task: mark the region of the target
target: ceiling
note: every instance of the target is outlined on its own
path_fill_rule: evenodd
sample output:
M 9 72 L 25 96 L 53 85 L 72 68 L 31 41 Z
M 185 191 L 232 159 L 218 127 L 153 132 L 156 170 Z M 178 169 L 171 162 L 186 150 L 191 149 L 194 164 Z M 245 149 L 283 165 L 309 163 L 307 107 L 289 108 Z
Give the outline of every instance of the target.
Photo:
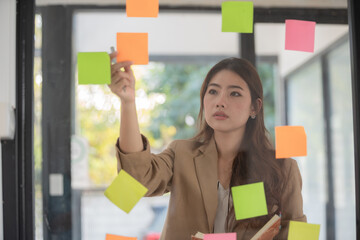
M 347 8 L 347 0 L 253 0 L 255 7 L 287 7 L 310 8 Z M 125 5 L 126 0 L 36 0 L 36 5 L 40 6 L 45 5 L 64 5 L 62 4 L 71 5 Z M 174 6 L 193 6 L 216 7 L 220 7 L 222 2 L 226 0 L 159 0 L 159 5 Z

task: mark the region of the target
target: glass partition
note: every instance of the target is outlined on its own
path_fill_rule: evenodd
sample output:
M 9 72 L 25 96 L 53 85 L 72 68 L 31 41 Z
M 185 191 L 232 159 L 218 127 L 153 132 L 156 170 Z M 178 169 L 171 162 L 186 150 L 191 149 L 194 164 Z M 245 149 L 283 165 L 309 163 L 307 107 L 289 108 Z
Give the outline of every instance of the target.
M 326 232 L 336 233 L 334 239 L 356 239 L 355 224 L 355 190 L 353 135 L 350 55 L 348 35 L 346 34 L 331 45 L 320 54 L 288 76 L 286 81 L 287 111 L 288 125 L 303 125 L 306 130 L 308 142 L 308 156 L 303 158 L 297 158 L 303 177 L 303 187 L 304 207 L 308 217 L 308 221 L 314 219 L 321 222 L 321 239 L 327 239 Z M 326 231 L 325 227 L 332 228 Z
M 132 67 L 137 80 L 136 91 L 136 100 L 141 132 L 148 137 L 153 153 L 161 152 L 172 140 L 191 138 L 196 131 L 196 120 L 200 103 L 199 90 L 206 73 L 219 60 L 228 57 L 237 57 L 241 55 L 240 43 L 242 34 L 221 32 L 221 13 L 219 9 L 164 11 L 155 19 L 128 19 L 123 8 L 91 6 L 87 7 L 66 5 L 62 6 L 41 5 L 35 20 L 35 33 L 34 104 L 35 118 L 34 125 L 36 239 L 54 239 L 60 231 L 70 231 L 73 239 L 105 239 L 105 233 L 136 237 L 142 240 L 159 240 L 167 212 L 169 194 L 153 198 L 143 198 L 128 215 L 110 202 L 104 195 L 104 191 L 117 175 L 117 165 L 115 155 L 115 143 L 119 134 L 120 116 L 120 101 L 105 85 L 78 85 L 76 56 L 78 52 L 110 51 L 110 46 L 116 46 L 116 32 L 149 32 L 149 65 Z M 348 26 L 343 24 L 317 24 L 316 31 L 315 53 L 288 51 L 284 49 L 285 23 L 255 23 L 254 29 L 256 64 L 264 89 L 265 124 L 274 143 L 274 127 L 282 125 L 303 125 L 307 135 L 307 157 L 296 157 L 302 178 L 302 194 L 304 202 L 304 211 L 308 222 L 321 225 L 320 239 L 355 239 L 355 188 L 349 43 L 347 34 Z M 41 184 L 50 182 L 50 178 L 41 178 L 44 164 L 49 159 L 42 155 L 43 142 L 41 136 L 43 130 L 41 113 L 42 103 L 55 100 L 48 96 L 42 96 L 43 80 L 51 83 L 51 77 L 67 71 L 71 74 L 70 90 L 58 94 L 71 102 L 71 112 L 66 113 L 72 127 L 68 143 L 71 147 L 71 156 L 58 163 L 55 171 L 71 165 L 71 180 L 70 185 L 71 203 L 71 224 L 61 221 L 64 214 L 59 217 L 59 226 L 53 236 L 45 233 L 52 230 L 48 222 L 49 218 L 59 213 L 47 211 L 42 203 L 49 191 Z M 51 49 L 48 44 L 44 47 L 41 40 L 52 35 L 61 24 L 70 24 L 64 34 L 72 42 L 62 50 L 69 54 L 69 64 L 50 62 L 43 77 L 42 49 Z M 42 27 L 43 22 L 42 13 L 57 8 L 70 23 L 49 22 L 54 26 L 52 31 L 44 33 Z

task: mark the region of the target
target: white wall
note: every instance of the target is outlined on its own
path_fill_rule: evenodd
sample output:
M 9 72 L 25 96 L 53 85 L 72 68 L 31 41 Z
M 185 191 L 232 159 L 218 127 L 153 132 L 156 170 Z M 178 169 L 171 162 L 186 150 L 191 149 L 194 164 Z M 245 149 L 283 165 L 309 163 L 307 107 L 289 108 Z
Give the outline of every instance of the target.
M 0 53 L 0 139 L 9 138 L 13 138 L 14 133 L 13 129 L 14 123 L 13 112 L 12 110 L 15 106 L 15 53 L 16 39 L 16 0 L 1 0 L 0 3 Z M 2 203 L 2 166 L 1 143 L 0 146 L 0 198 Z M 3 209 L 1 205 L 0 210 L 0 240 L 3 240 Z
M 207 13 L 163 13 L 157 18 L 127 18 L 125 12 L 111 11 L 98 12 L 90 11 L 80 11 L 75 15 L 74 22 L 74 48 L 75 52 L 97 51 L 109 51 L 110 46 L 116 46 L 116 32 L 149 32 L 149 55 L 211 55 L 238 55 L 239 52 L 238 33 L 223 33 L 221 30 L 221 14 Z

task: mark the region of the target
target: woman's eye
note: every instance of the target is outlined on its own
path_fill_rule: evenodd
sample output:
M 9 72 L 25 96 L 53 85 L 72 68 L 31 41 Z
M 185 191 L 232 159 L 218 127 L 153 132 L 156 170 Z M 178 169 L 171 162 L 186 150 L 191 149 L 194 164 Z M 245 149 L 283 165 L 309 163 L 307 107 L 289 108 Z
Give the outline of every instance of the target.
M 238 92 L 231 92 L 232 93 L 229 95 L 233 96 L 237 96 L 235 97 L 240 96 L 242 95 Z
M 207 92 L 210 94 L 216 94 L 217 93 L 216 90 L 212 89 L 211 89 Z

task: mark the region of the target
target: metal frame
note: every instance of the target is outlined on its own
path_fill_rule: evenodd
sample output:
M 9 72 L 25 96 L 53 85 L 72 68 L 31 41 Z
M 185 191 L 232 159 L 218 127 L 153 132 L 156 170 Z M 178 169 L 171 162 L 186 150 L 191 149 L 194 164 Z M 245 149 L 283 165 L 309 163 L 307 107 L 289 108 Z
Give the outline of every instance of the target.
M 356 228 L 357 238 L 360 238 L 360 75 L 359 71 L 360 67 L 360 48 L 359 44 L 360 40 L 360 18 L 356 16 L 356 12 L 359 13 L 360 9 L 360 2 L 355 0 L 348 0 L 349 22 L 350 48 L 351 63 L 352 75 L 352 83 L 353 105 L 353 118 L 354 140 L 354 145 L 355 175 L 355 179 L 356 207 Z
M 34 197 L 33 174 L 34 165 L 33 156 L 33 52 L 34 20 L 35 4 L 33 0 L 18 0 L 16 6 L 17 10 L 16 21 L 16 111 L 15 136 L 14 140 L 10 140 L 2 141 L 2 172 L 3 177 L 2 181 L 3 187 L 3 212 L 4 240 L 31 240 L 35 238 L 34 211 Z
M 44 218 L 43 225 L 43 231 L 44 239 L 72 239 L 71 182 L 71 131 L 72 123 L 71 119 L 72 111 L 72 96 L 73 89 L 71 69 L 72 65 L 71 53 L 72 49 L 71 45 L 72 23 L 72 13 L 66 6 L 51 6 L 46 8 L 46 11 L 41 11 L 43 21 L 42 44 L 42 52 L 41 50 L 43 79 L 42 86 L 42 96 L 44 100 L 42 103 L 42 170 L 43 214 Z M 52 174 L 61 174 L 63 177 L 63 195 L 52 195 L 49 180 Z

